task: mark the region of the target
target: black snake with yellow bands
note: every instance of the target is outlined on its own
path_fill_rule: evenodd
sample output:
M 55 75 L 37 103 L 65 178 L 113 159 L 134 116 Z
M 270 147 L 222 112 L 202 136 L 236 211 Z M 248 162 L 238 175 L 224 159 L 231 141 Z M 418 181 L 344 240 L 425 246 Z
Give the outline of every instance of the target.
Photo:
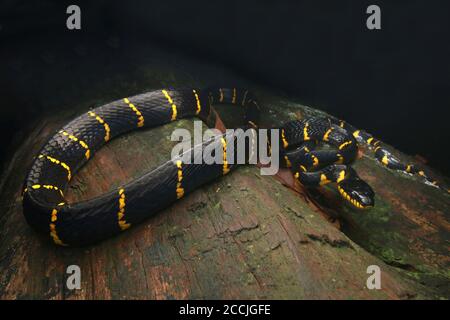
M 216 123 L 216 114 L 212 106 L 218 102 L 240 106 L 245 110 L 241 128 L 258 127 L 260 110 L 255 97 L 248 91 L 235 88 L 211 90 L 157 90 L 118 100 L 88 111 L 70 122 L 49 139 L 33 162 L 25 181 L 23 200 L 24 214 L 28 223 L 38 231 L 49 235 L 55 244 L 79 246 L 90 244 L 110 237 L 151 216 L 200 186 L 226 174 L 237 165 L 226 160 L 227 143 L 236 141 L 238 133 L 230 135 L 225 134 L 216 139 L 212 139 L 187 151 L 187 157 L 193 160 L 186 164 L 181 158 L 172 159 L 137 179 L 110 192 L 89 200 L 68 204 L 64 197 L 64 192 L 75 173 L 106 143 L 117 136 L 138 128 L 149 128 L 159 126 L 181 118 L 198 117 L 210 127 Z M 327 118 L 314 118 L 289 122 L 280 129 L 280 161 L 291 167 L 293 174 L 303 185 L 315 187 L 332 182 L 337 183 L 342 197 L 358 208 L 365 208 L 374 205 L 374 193 L 368 184 L 364 182 L 348 164 L 356 158 L 359 140 L 364 139 L 370 145 L 379 144 L 372 137 L 344 123 L 339 123 Z M 383 148 L 376 146 L 375 154 L 382 163 L 391 168 L 420 173 L 413 165 L 404 166 Z M 223 163 L 205 164 L 198 160 L 205 148 L 217 145 L 224 152 Z M 321 150 L 316 147 L 322 142 L 332 145 L 335 149 Z

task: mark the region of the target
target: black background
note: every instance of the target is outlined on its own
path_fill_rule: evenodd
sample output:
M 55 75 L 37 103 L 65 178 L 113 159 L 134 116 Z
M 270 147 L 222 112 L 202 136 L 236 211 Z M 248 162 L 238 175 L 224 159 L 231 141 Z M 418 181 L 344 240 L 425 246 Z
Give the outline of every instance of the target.
M 91 65 L 86 60 L 80 68 L 91 73 L 84 78 L 62 70 L 56 80 L 48 78 L 49 67 L 38 66 L 32 58 L 47 50 L 59 51 L 58 59 L 69 61 L 74 58 L 63 53 L 68 44 L 84 43 L 95 54 L 96 44 L 113 35 L 131 48 L 137 48 L 144 43 L 154 43 L 196 58 L 222 64 L 254 82 L 280 90 L 304 104 L 320 108 L 374 134 L 379 138 L 410 154 L 420 154 L 436 167 L 448 175 L 449 152 L 450 62 L 450 7 L 446 1 L 279 1 L 242 1 L 230 0 L 225 2 L 203 1 L 44 1 L 0 1 L 0 131 L 2 138 L 1 149 L 2 155 L 12 148 L 13 138 L 22 127 L 46 107 L 45 99 L 57 90 L 67 93 L 67 100 L 77 94 L 70 90 L 72 81 L 83 82 L 96 81 L 108 72 L 120 73 L 124 64 L 118 63 L 107 69 L 101 64 Z M 66 29 L 66 7 L 70 4 L 79 4 L 82 12 L 82 31 L 70 31 Z M 370 3 L 381 6 L 382 30 L 369 31 L 366 27 L 366 8 Z M 115 59 L 126 58 L 125 50 L 115 54 Z M 110 58 L 107 53 L 99 52 L 106 61 Z M 64 109 L 66 101 L 61 99 L 59 107 Z M 50 68 L 60 68 L 57 63 Z
M 67 314 L 68 319 L 78 319 L 86 316 L 86 314 L 103 316 L 113 314 L 121 318 L 136 314 L 143 314 L 162 315 L 168 318 L 185 319 L 278 319 L 283 315 L 286 319 L 293 314 L 313 314 L 318 317 L 332 317 L 338 314 L 343 314 L 350 319 L 362 319 L 369 312 L 372 317 L 385 318 L 387 314 L 396 317 L 417 315 L 428 310 L 443 311 L 447 304 L 445 301 L 427 300 L 420 301 L 416 300 L 388 301 L 357 301 L 353 300 L 335 301 L 313 301 L 277 300 L 255 301 L 248 300 L 234 301 L 221 300 L 197 301 L 170 300 L 158 301 L 151 300 L 147 301 L 130 300 L 126 301 L 77 301 L 73 300 L 57 301 L 44 301 L 28 300 L 8 301 L 4 300 L 0 302 L 2 310 L 13 309 L 15 314 L 29 315 L 29 308 L 44 313 L 50 309 L 58 314 Z M 209 318 L 205 316 L 182 316 L 178 314 L 181 307 L 186 307 L 187 303 L 191 306 L 205 306 L 223 309 L 223 304 L 234 305 L 246 304 L 248 305 L 257 304 L 261 305 L 270 304 L 271 315 L 252 315 L 248 316 L 238 315 L 231 315 L 225 316 L 220 313 L 214 314 Z

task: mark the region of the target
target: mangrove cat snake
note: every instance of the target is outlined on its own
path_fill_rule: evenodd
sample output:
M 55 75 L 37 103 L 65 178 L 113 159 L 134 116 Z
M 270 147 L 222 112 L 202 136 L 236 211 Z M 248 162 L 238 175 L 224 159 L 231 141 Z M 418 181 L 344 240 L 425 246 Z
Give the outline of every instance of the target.
M 257 127 L 260 110 L 255 97 L 248 91 L 235 88 L 229 89 L 220 88 L 212 90 L 157 90 L 118 100 L 93 109 L 76 118 L 55 133 L 42 148 L 34 160 L 26 178 L 23 197 L 24 214 L 28 223 L 38 231 L 49 235 L 56 244 L 77 246 L 86 245 L 108 238 L 144 220 L 200 186 L 229 172 L 237 165 L 226 161 L 225 156 L 223 163 L 205 164 L 185 163 L 179 159 L 170 160 L 153 170 L 117 189 L 92 199 L 75 203 L 67 203 L 63 193 L 74 174 L 107 142 L 117 136 L 138 128 L 149 128 L 162 125 L 181 118 L 198 117 L 209 126 L 215 123 L 216 114 L 212 106 L 219 103 L 236 105 L 245 109 L 241 128 Z M 315 187 L 329 183 L 336 183 L 341 196 L 356 208 L 367 208 L 374 205 L 374 193 L 369 185 L 361 179 L 349 165 L 357 157 L 358 143 L 365 143 L 374 148 L 376 158 L 386 167 L 411 173 L 417 173 L 425 177 L 424 173 L 411 164 L 404 165 L 370 135 L 343 122 L 321 117 L 288 122 L 280 128 L 280 162 L 291 168 L 293 174 L 300 183 L 308 187 Z M 191 160 L 199 157 L 204 147 L 219 144 L 226 155 L 227 142 L 224 136 L 196 146 L 187 152 Z M 317 148 L 321 143 L 331 145 L 329 149 Z M 229 141 L 238 140 L 234 135 Z

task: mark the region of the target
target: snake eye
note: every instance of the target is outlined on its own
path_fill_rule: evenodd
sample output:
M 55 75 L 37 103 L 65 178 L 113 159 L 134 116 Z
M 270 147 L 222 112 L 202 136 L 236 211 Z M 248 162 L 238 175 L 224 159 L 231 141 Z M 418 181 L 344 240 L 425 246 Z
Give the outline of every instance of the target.
M 367 183 L 360 179 L 347 179 L 338 184 L 338 189 L 342 197 L 348 201 L 354 206 L 360 209 L 370 208 L 374 206 L 374 193 L 371 187 Z

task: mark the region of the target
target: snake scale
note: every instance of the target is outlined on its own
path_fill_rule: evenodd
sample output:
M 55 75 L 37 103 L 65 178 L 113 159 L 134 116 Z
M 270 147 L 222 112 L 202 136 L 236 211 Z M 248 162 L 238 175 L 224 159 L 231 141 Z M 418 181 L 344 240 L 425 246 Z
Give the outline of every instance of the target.
M 221 163 L 207 164 L 192 161 L 186 164 L 180 159 L 172 159 L 149 172 L 117 189 L 92 199 L 75 203 L 66 203 L 64 192 L 73 176 L 105 143 L 122 134 L 140 128 L 152 128 L 183 118 L 198 117 L 210 127 L 214 125 L 217 115 L 213 106 L 220 103 L 241 106 L 244 111 L 241 128 L 258 128 L 260 109 L 257 100 L 249 91 L 236 88 L 218 88 L 211 89 L 156 90 L 112 102 L 90 110 L 71 121 L 52 136 L 36 156 L 26 177 L 23 196 L 23 212 L 28 223 L 39 232 L 49 235 L 55 244 L 66 246 L 84 246 L 106 239 L 146 219 L 202 185 L 228 173 L 238 165 L 225 161 Z M 317 117 L 287 122 L 280 129 L 280 162 L 290 168 L 296 179 L 306 187 L 315 187 L 335 182 L 341 196 L 353 206 L 360 209 L 374 206 L 374 192 L 368 184 L 358 177 L 357 173 L 349 165 L 357 158 L 358 144 L 364 143 L 372 147 L 379 162 L 389 168 L 419 174 L 427 179 L 425 173 L 412 164 L 403 164 L 369 134 L 344 122 L 324 117 Z M 224 135 L 216 139 L 211 139 L 187 151 L 189 159 L 196 160 L 207 146 L 220 147 L 226 155 L 227 141 L 237 141 L 237 136 L 228 137 Z M 329 144 L 331 149 L 318 148 L 322 144 Z M 432 185 L 437 183 L 426 180 Z

